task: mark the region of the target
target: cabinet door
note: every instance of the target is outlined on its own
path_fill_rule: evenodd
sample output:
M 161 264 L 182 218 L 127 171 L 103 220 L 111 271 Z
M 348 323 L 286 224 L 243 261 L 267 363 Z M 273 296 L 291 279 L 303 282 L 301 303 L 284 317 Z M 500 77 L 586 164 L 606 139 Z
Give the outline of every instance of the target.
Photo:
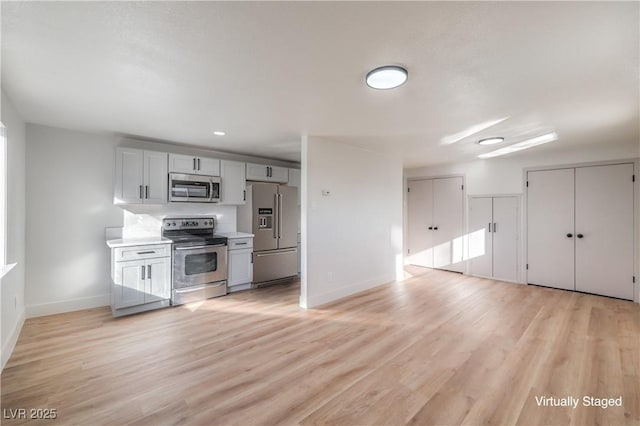
M 197 161 L 195 156 L 190 156 L 175 154 L 169 154 L 169 172 L 178 173 L 195 174 L 196 172 Z
M 493 225 L 492 231 L 493 249 L 493 277 L 501 280 L 514 281 L 518 281 L 518 256 L 519 238 L 518 234 L 519 222 L 519 201 L 518 197 L 493 197 Z
M 300 206 L 301 204 L 301 170 L 297 169 L 289 169 L 289 172 L 288 185 L 291 186 L 298 188 L 297 205 Z
M 147 260 L 146 265 L 146 275 L 145 302 L 146 303 L 169 299 L 171 290 L 171 258 L 159 258 Z
M 246 163 L 246 180 L 263 181 L 268 181 L 267 177 L 268 175 L 268 166 L 262 164 Z
M 633 164 L 613 165 L 575 168 L 575 232 L 583 238 L 575 238 L 575 252 L 576 290 L 591 293 L 632 300 L 633 296 L 633 215 L 634 185 L 632 180 Z
M 492 197 L 470 198 L 469 216 L 468 249 L 469 266 L 471 274 L 491 277 L 493 274 L 493 246 L 492 233 L 488 230 L 493 226 L 492 201 Z
M 245 249 L 243 250 L 232 250 L 228 252 L 228 286 L 240 285 L 241 284 L 251 283 L 253 278 L 252 273 L 252 249 Z
M 574 290 L 574 169 L 564 169 L 527 172 L 528 185 L 527 190 L 527 283 L 569 290 Z
M 143 202 L 143 151 L 135 149 L 121 148 L 116 148 L 116 163 L 114 197 L 114 204 L 130 204 Z
M 427 228 L 433 228 L 433 180 L 417 180 L 408 182 L 409 189 L 408 196 L 408 247 L 409 251 L 407 259 L 410 264 L 428 267 L 433 267 L 433 245 L 434 231 Z
M 434 225 L 434 267 L 453 271 L 462 272 L 463 268 L 464 249 L 464 204 L 462 184 L 462 176 L 450 178 L 434 179 L 433 187 Z
M 116 262 L 114 264 L 115 272 L 113 287 L 113 294 L 114 306 L 116 309 L 138 305 L 145 303 L 145 287 L 146 275 L 142 276 L 145 268 L 145 260 L 138 261 Z
M 240 205 L 245 204 L 246 196 L 245 163 L 232 161 L 222 160 L 221 163 L 221 204 L 234 205 Z
M 287 183 L 289 179 L 289 169 L 285 167 L 270 166 L 270 173 L 269 180 L 273 182 L 283 183 Z
M 201 157 L 196 157 L 196 173 L 201 175 L 214 176 L 221 176 L 220 164 L 220 160 L 211 158 Z
M 167 204 L 168 178 L 167 165 L 168 153 L 144 151 L 144 203 L 151 204 Z

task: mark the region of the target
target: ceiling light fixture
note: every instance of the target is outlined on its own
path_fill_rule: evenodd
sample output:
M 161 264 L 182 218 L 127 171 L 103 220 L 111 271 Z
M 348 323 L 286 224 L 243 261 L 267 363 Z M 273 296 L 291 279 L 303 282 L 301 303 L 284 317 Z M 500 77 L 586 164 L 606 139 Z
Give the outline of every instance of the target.
M 523 141 L 513 145 L 509 146 L 484 154 L 478 155 L 478 159 L 479 158 L 485 159 L 508 154 L 514 152 L 520 151 L 526 149 L 539 145 L 547 143 L 554 141 L 558 139 L 558 135 L 554 132 Z
M 496 144 L 501 143 L 505 140 L 504 139 L 503 137 L 490 137 L 492 138 L 487 138 L 479 140 L 478 143 L 478 144 L 483 145 L 492 145 Z
M 406 82 L 408 78 L 408 72 L 404 67 L 388 65 L 376 68 L 369 72 L 366 77 L 366 84 L 370 87 L 376 89 L 383 90 L 395 88 L 400 86 Z
M 213 134 L 217 136 L 224 136 L 225 134 L 225 132 L 221 131 L 214 131 Z
M 446 136 L 441 139 L 441 143 L 445 145 L 451 144 L 455 143 L 481 131 L 498 124 L 508 119 L 510 117 L 505 117 L 500 119 L 489 121 L 472 126 L 458 133 Z

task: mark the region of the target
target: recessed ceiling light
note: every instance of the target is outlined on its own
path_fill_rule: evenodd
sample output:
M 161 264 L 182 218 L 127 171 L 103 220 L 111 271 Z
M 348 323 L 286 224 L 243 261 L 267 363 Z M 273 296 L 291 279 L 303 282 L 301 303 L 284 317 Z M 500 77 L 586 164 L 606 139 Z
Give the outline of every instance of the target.
M 224 136 L 225 134 L 225 132 L 221 131 L 214 131 L 213 134 L 217 136 Z
M 504 139 L 503 137 L 490 137 L 492 138 L 487 138 L 479 140 L 478 143 L 478 144 L 483 145 L 491 145 L 501 143 L 505 140 Z
M 406 69 L 402 67 L 389 65 L 376 68 L 369 72 L 366 77 L 366 83 L 369 87 L 382 90 L 395 88 L 405 83 L 408 78 L 408 73 Z
M 478 158 L 482 158 L 482 159 L 495 157 L 519 151 L 533 147 L 539 145 L 547 143 L 554 141 L 558 139 L 558 135 L 554 132 L 523 141 L 513 145 L 509 146 L 484 154 L 479 155 Z

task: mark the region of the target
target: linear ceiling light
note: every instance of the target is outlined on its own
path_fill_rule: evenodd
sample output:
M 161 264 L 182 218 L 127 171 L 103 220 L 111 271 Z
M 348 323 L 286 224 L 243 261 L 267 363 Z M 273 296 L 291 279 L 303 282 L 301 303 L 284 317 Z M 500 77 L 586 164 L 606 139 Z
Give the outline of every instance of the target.
M 504 155 L 515 152 L 530 148 L 535 146 L 547 143 L 557 140 L 558 138 L 557 134 L 554 132 L 523 141 L 513 145 L 489 152 L 489 153 L 478 155 L 478 158 L 484 159 Z
M 383 90 L 395 88 L 400 86 L 406 82 L 408 78 L 408 73 L 406 69 L 402 67 L 389 65 L 376 68 L 369 72 L 366 77 L 366 84 L 371 88 Z
M 214 131 L 213 134 L 217 136 L 224 136 L 225 134 L 225 132 L 221 131 Z

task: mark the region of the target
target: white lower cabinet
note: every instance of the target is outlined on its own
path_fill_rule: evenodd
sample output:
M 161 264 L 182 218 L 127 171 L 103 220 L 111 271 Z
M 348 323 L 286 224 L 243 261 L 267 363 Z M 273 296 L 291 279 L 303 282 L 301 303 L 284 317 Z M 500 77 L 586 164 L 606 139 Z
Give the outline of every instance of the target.
M 123 248 L 113 248 L 112 253 L 112 312 L 114 316 L 120 316 L 168 306 L 171 292 L 171 257 L 165 254 L 170 252 L 170 247 L 167 243 L 159 245 L 151 245 L 127 247 L 126 251 L 133 254 L 126 260 L 118 260 L 123 252 Z M 155 254 L 162 257 L 153 257 Z
M 252 249 L 253 238 L 229 238 L 228 249 L 228 290 L 230 293 L 251 288 L 253 277 Z

